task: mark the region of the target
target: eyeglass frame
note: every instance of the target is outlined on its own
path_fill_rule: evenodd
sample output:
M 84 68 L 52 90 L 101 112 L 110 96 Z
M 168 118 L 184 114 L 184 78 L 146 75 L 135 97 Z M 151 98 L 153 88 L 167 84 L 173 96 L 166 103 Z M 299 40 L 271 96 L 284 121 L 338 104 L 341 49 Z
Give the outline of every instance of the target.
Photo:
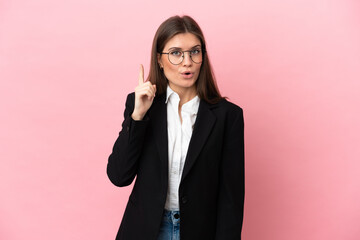
M 170 59 L 170 51 L 166 53 L 167 52 L 159 52 L 159 54 L 166 54 L 168 55 L 168 59 L 171 64 L 176 65 L 180 65 L 184 60 L 185 52 L 189 52 L 189 54 L 191 61 L 197 64 L 198 64 L 202 63 L 205 55 L 206 51 L 205 49 L 201 48 L 202 60 L 201 62 L 195 62 L 192 58 L 192 56 L 190 52 L 198 49 L 186 50 L 187 51 L 177 50 L 176 51 L 182 52 L 182 57 L 181 55 L 182 59 L 181 62 L 177 64 L 172 63 Z

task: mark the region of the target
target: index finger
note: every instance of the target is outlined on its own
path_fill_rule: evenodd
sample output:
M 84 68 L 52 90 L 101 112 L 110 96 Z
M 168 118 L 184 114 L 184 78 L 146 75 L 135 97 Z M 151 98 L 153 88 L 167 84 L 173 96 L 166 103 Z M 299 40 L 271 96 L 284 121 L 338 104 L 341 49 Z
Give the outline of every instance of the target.
M 143 84 L 144 82 L 144 69 L 142 64 L 140 64 L 140 69 L 138 81 L 139 85 Z

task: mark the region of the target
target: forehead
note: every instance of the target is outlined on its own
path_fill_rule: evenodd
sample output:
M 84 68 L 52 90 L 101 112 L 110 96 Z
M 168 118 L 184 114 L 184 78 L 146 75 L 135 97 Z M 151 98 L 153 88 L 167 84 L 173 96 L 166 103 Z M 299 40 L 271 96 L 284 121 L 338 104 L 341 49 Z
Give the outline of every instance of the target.
M 175 48 L 188 49 L 193 47 L 197 45 L 201 45 L 201 43 L 197 36 L 191 33 L 179 33 L 171 38 L 165 45 L 164 49 L 167 50 L 171 48 Z

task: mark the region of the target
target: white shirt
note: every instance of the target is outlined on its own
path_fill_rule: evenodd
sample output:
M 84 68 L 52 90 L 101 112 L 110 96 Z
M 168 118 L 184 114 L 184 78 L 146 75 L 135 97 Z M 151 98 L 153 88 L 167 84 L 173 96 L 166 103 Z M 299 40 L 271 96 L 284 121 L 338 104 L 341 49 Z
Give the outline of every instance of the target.
M 165 103 L 167 104 L 167 117 L 168 139 L 168 150 L 169 170 L 168 174 L 169 178 L 167 197 L 165 207 L 168 210 L 179 210 L 179 200 L 178 191 L 183 169 L 188 148 L 196 118 L 199 106 L 200 100 L 198 96 L 195 96 L 194 98 L 182 105 L 181 109 L 182 125 L 181 123 L 178 110 L 180 99 L 177 93 L 172 90 L 168 84 L 167 88 L 166 99 Z

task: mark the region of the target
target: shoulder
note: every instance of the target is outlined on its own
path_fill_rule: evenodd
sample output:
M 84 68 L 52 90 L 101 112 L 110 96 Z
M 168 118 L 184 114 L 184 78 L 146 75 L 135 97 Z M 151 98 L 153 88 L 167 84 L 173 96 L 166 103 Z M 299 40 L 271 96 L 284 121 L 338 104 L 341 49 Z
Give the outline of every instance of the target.
M 243 110 L 241 107 L 234 103 L 226 99 L 221 99 L 218 103 L 212 104 L 207 103 L 210 109 L 217 119 L 219 124 L 224 124 L 227 126 L 239 125 L 243 125 Z
M 133 109 L 135 104 L 135 93 L 133 92 L 131 93 L 129 93 L 126 98 L 125 105 L 126 109 L 130 110 L 132 112 Z
M 132 92 L 128 94 L 126 100 L 126 102 L 131 101 L 133 101 L 134 103 L 135 99 L 135 92 Z
M 244 110 L 241 107 L 234 103 L 224 98 L 225 99 L 223 99 L 218 103 L 221 108 L 232 111 L 241 112 Z
M 243 114 L 243 110 L 241 107 L 234 103 L 224 98 L 217 103 L 215 104 L 209 104 L 210 108 L 211 108 L 216 112 L 232 116 L 241 115 Z

